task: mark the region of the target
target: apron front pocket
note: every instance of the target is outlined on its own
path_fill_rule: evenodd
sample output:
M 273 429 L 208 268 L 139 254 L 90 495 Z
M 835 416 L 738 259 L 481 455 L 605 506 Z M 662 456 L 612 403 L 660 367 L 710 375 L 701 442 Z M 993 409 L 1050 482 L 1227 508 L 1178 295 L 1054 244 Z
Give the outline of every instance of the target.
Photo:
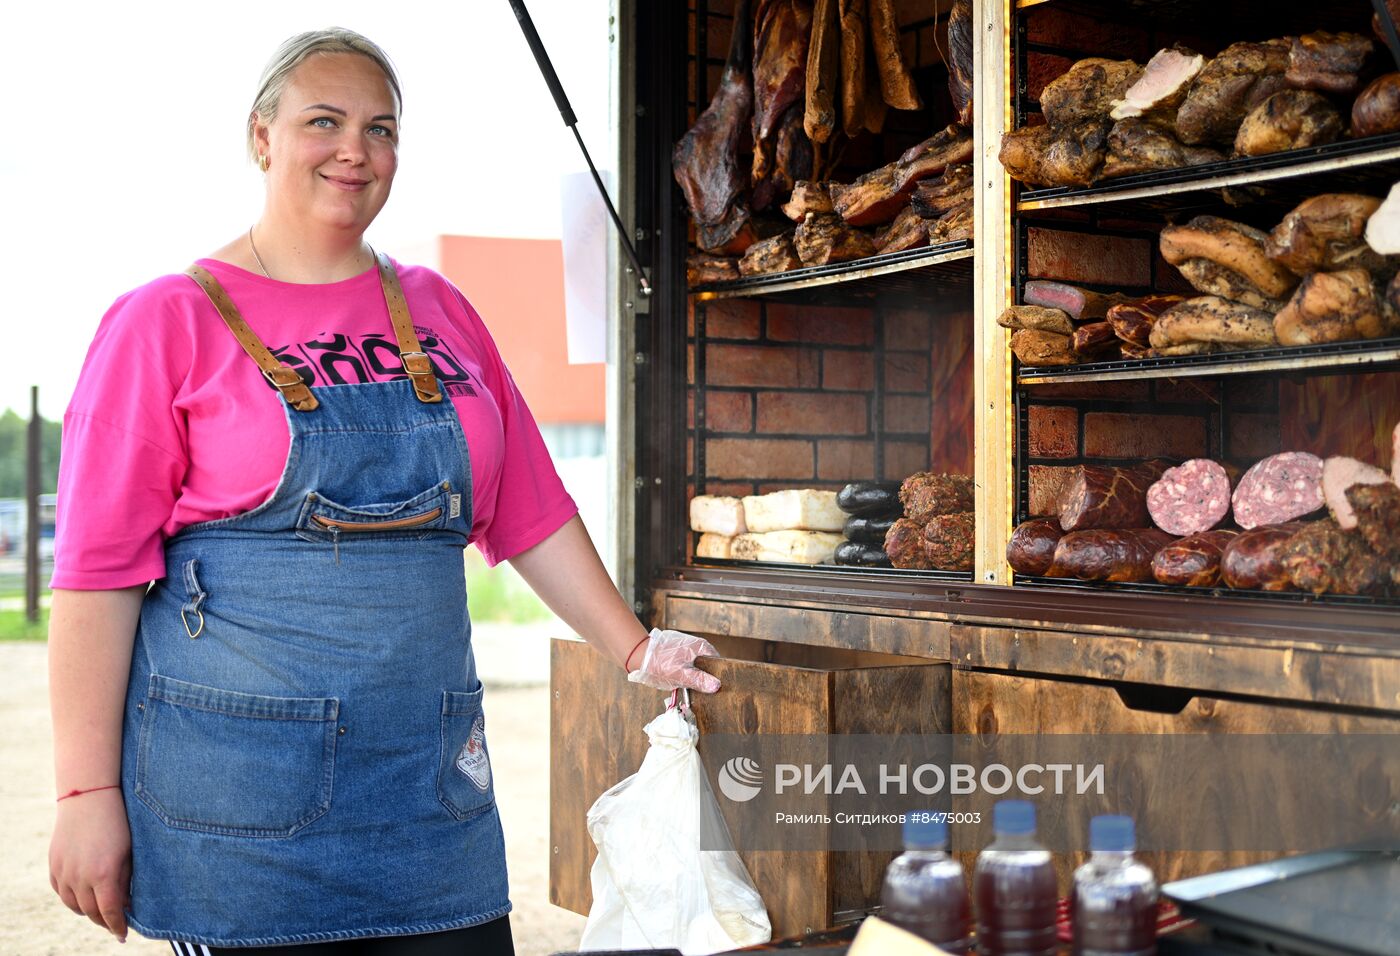
M 440 801 L 458 820 L 466 820 L 491 807 L 494 803 L 492 772 L 486 743 L 482 705 L 483 688 L 470 692 L 445 691 L 443 695 L 441 745 L 438 773 L 438 792 Z
M 330 810 L 339 701 L 334 698 L 281 698 L 234 692 L 152 675 L 142 709 L 134 792 L 159 819 L 170 827 L 237 836 L 273 838 L 291 836 Z
M 448 527 L 451 521 L 459 517 L 461 506 L 461 489 L 454 490 L 449 482 L 443 481 L 408 499 L 397 501 L 349 505 L 339 503 L 317 492 L 308 494 L 301 510 L 297 527 L 298 533 L 305 537 L 310 533 L 328 536 L 427 532 Z

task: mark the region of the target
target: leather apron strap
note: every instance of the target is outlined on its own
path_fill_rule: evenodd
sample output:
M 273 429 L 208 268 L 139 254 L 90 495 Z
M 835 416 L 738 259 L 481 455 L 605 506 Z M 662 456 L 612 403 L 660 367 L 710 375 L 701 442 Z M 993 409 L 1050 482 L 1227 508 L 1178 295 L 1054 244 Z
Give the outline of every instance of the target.
M 200 285 L 244 351 L 253 359 L 269 382 L 278 389 L 291 407 L 303 412 L 315 410 L 320 405 L 312 390 L 295 370 L 279 361 L 247 324 L 221 284 L 204 268 L 195 263 L 185 272 Z M 404 370 L 411 379 L 416 395 L 421 402 L 434 403 L 442 401 L 442 394 L 428 357 L 421 349 L 398 277 L 388 257 L 380 252 L 376 258 L 383 292 L 397 341 Z

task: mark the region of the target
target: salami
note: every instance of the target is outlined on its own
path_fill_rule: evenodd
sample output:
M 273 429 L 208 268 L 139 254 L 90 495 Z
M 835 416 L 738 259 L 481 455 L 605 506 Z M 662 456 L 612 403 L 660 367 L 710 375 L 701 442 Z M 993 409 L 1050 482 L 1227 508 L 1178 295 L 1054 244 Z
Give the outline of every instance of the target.
M 1152 560 L 1153 576 L 1158 583 L 1196 587 L 1213 587 L 1220 582 L 1223 551 L 1239 533 L 1231 530 L 1210 530 L 1185 537 L 1159 550 Z
M 1242 528 L 1249 529 L 1285 523 L 1317 511 L 1324 503 L 1322 484 L 1323 460 L 1307 452 L 1284 452 L 1261 460 L 1249 469 L 1240 480 L 1231 499 L 1235 520 Z
M 1034 519 L 1020 524 L 1014 531 L 1007 545 L 1007 561 L 1016 573 L 1027 575 L 1044 575 L 1050 569 L 1056 546 L 1064 534 L 1057 521 L 1052 519 Z
M 1306 527 L 1302 522 L 1254 529 L 1241 534 L 1231 541 L 1224 551 L 1221 562 L 1221 577 L 1229 587 L 1237 589 L 1257 589 L 1269 591 L 1282 591 L 1291 589 L 1291 582 L 1282 561 L 1284 547 L 1294 534 Z
M 1077 467 L 1062 490 L 1058 511 L 1062 530 L 1070 532 L 1102 528 L 1141 528 L 1149 525 L 1150 517 L 1146 502 L 1146 490 L 1168 467 L 1167 463 L 1153 461 L 1126 468 L 1086 464 Z
M 972 570 L 975 534 L 974 513 L 970 511 L 936 516 L 929 520 L 923 531 L 923 543 L 926 559 L 931 567 L 938 570 L 965 571 Z
M 1054 577 L 1071 577 L 1086 581 L 1139 582 L 1152 580 L 1152 562 L 1156 553 L 1175 539 L 1156 528 L 1139 529 L 1099 529 L 1066 534 L 1057 545 L 1048 575 Z
M 1230 509 L 1230 480 L 1225 467 L 1208 459 L 1193 459 L 1165 471 L 1158 480 L 1149 487 L 1146 497 L 1147 510 L 1156 526 L 1174 535 L 1187 536 L 1210 530 L 1224 520 Z

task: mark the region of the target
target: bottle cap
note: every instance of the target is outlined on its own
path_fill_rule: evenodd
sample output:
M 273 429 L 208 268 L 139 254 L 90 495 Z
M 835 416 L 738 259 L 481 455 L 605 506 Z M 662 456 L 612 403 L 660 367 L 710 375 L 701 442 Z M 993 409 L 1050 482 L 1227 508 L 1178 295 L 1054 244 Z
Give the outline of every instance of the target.
M 1029 835 L 1035 833 L 1036 823 L 1035 807 L 1031 802 L 1019 800 L 1006 800 L 995 803 L 993 817 L 994 829 L 998 834 Z
M 947 847 L 948 839 L 948 829 L 946 820 L 929 813 L 916 812 L 907 813 L 903 828 L 903 842 L 907 848 L 931 849 Z M 922 815 L 924 820 L 915 819 Z
M 1090 824 L 1090 848 L 1094 851 L 1111 851 L 1118 852 L 1134 850 L 1136 846 L 1134 821 L 1131 817 L 1118 815 L 1101 815 L 1092 818 Z

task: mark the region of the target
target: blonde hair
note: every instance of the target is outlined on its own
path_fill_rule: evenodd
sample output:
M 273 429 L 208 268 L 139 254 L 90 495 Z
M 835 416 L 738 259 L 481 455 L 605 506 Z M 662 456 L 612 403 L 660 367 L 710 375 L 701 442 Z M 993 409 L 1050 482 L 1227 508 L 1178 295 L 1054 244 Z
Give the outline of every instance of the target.
M 276 117 L 281 97 L 295 69 L 312 54 L 352 53 L 368 57 L 381 69 L 392 88 L 397 106 L 402 109 L 402 95 L 396 71 L 387 54 L 376 44 L 360 34 L 344 28 L 333 27 L 307 32 L 292 37 L 282 43 L 264 69 L 257 93 L 246 123 L 246 144 L 250 160 L 258 160 L 253 131 L 257 122 L 269 123 Z

